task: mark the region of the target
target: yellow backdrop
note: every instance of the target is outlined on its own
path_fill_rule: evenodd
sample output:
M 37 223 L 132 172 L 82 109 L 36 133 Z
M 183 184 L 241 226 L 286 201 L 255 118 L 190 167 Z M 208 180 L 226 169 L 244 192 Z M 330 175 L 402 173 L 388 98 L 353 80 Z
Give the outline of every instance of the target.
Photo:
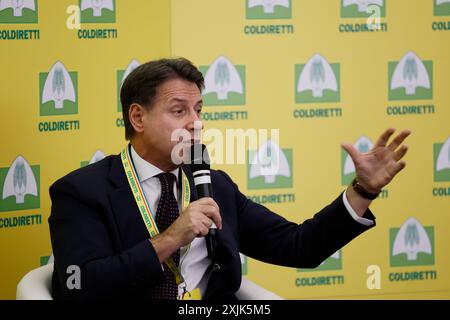
M 377 218 L 377 226 L 350 243 L 315 270 L 300 270 L 269 265 L 242 256 L 242 271 L 248 278 L 288 299 L 327 298 L 450 298 L 449 214 L 450 210 L 450 156 L 449 107 L 450 0 L 379 0 L 375 1 L 343 0 L 190 0 L 104 0 L 101 7 L 92 6 L 91 1 L 63 0 L 31 0 L 18 7 L 0 8 L 0 34 L 2 83 L 0 87 L 2 151 L 0 155 L 0 299 L 14 299 L 16 284 L 26 272 L 47 262 L 51 249 L 47 220 L 50 212 L 49 186 L 58 178 L 105 155 L 119 152 L 125 141 L 118 92 L 123 77 L 139 63 L 166 56 L 185 56 L 199 66 L 207 80 L 203 118 L 206 129 L 280 129 L 279 147 L 287 164 L 286 171 L 275 175 L 273 180 L 251 175 L 249 160 L 256 150 L 247 150 L 246 164 L 216 164 L 216 168 L 225 169 L 238 184 L 243 193 L 289 219 L 300 223 L 332 201 L 352 178 L 352 164 L 340 147 L 341 142 L 351 142 L 364 152 L 386 127 L 409 128 L 414 132 L 408 141 L 407 167 L 371 206 Z

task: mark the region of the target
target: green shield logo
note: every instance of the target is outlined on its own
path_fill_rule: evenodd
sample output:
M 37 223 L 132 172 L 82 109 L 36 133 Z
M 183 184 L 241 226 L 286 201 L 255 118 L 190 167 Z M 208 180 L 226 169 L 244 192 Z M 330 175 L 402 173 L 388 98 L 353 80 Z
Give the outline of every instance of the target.
M 46 116 L 76 114 L 78 113 L 78 106 L 77 73 L 68 71 L 62 62 L 58 61 L 53 66 L 48 73 L 39 73 L 40 108 L 40 116 Z
M 434 227 L 430 226 L 424 227 L 418 220 L 413 217 L 411 217 L 404 222 L 400 228 L 392 228 L 389 230 L 390 244 L 390 266 L 393 267 L 411 266 L 434 265 L 435 259 L 434 252 Z
M 248 157 L 247 170 L 248 174 L 247 179 L 247 186 L 249 190 L 254 189 L 293 188 L 293 167 L 292 163 L 293 157 L 293 153 L 292 149 L 282 149 L 275 143 L 271 141 L 267 141 L 256 151 L 252 150 L 248 151 Z
M 81 16 L 81 23 L 116 23 L 116 0 L 80 0 Z
M 321 54 L 316 54 L 305 64 L 295 64 L 295 103 L 335 103 L 340 102 L 340 65 L 337 63 L 330 64 Z
M 448 0 L 434 0 L 434 16 L 450 16 L 450 1 Z
M 199 69 L 203 74 L 205 81 L 205 88 L 202 93 L 203 95 L 203 106 L 244 105 L 246 104 L 245 66 L 241 65 L 234 65 L 229 59 L 224 56 L 219 56 L 209 67 L 205 66 L 200 66 Z
M 434 170 L 434 182 L 446 182 L 450 181 L 450 136 L 445 143 L 437 143 L 433 145 Z
M 24 157 L 18 156 L 13 162 L 9 168 L 0 168 L 0 186 L 1 190 L 0 207 L 0 212 L 35 209 L 40 207 L 40 167 L 37 165 L 30 165 Z
M 433 99 L 433 65 L 432 61 L 422 61 L 414 52 L 410 51 L 405 54 L 399 62 L 389 62 L 388 65 L 389 88 L 388 89 L 390 101 L 397 100 L 428 100 Z
M 0 0 L 0 24 L 34 24 L 38 23 L 38 0 Z
M 246 0 L 246 19 L 292 19 L 292 0 Z
M 341 0 L 341 18 L 367 18 L 373 16 L 374 12 L 375 5 L 380 18 L 386 17 L 386 0 Z

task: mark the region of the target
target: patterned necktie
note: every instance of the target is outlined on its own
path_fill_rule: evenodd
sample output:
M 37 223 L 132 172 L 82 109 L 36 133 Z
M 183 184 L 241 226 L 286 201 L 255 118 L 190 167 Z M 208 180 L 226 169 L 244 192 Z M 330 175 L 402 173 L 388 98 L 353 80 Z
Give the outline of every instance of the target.
M 174 195 L 173 188 L 176 178 L 174 174 L 170 173 L 161 173 L 156 176 L 160 179 L 162 194 L 156 212 L 156 223 L 160 233 L 164 232 L 179 216 L 179 208 L 178 203 Z M 157 300 L 163 300 L 176 299 L 178 295 L 178 285 L 176 284 L 175 277 L 166 264 L 164 266 L 164 279 L 161 285 L 152 288 L 149 293 L 149 298 Z M 177 266 L 178 266 L 180 258 L 180 250 L 176 250 L 171 256 Z

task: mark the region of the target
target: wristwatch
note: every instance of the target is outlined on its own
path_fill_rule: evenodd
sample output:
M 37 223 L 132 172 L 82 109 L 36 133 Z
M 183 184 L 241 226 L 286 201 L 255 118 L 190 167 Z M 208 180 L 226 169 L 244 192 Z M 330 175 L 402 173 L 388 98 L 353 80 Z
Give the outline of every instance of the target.
M 363 187 L 360 185 L 356 177 L 355 177 L 352 182 L 351 185 L 355 191 L 357 193 L 362 197 L 369 200 L 373 200 L 377 198 L 381 191 L 381 190 L 375 194 L 368 191 Z

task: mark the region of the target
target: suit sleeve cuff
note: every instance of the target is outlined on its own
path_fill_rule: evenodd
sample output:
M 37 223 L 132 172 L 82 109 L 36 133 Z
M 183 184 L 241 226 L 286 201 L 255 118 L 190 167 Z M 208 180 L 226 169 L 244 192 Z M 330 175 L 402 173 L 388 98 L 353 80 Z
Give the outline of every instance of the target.
M 349 213 L 354 220 L 359 223 L 366 226 L 370 226 L 374 224 L 374 221 L 361 217 L 359 217 L 349 203 L 346 195 L 346 191 L 344 191 L 343 196 L 343 201 L 346 208 Z

